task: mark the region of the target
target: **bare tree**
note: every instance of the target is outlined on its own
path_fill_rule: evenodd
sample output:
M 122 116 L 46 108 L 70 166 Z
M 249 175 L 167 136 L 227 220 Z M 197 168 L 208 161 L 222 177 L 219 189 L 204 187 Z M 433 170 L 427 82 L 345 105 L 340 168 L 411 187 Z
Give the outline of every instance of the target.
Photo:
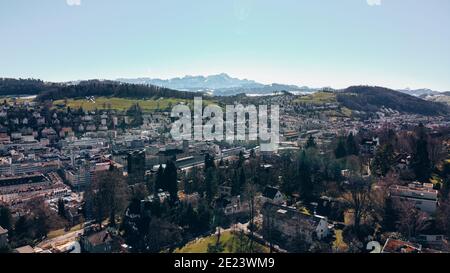
M 408 201 L 397 201 L 396 204 L 399 210 L 399 219 L 398 223 L 399 231 L 409 239 L 414 237 L 424 230 L 429 226 L 429 218 L 427 214 L 423 212 L 416 208 L 412 202 Z
M 370 179 L 361 177 L 353 177 L 349 180 L 349 184 L 347 186 L 347 191 L 343 196 L 346 203 L 349 208 L 353 210 L 354 220 L 354 227 L 356 232 L 359 231 L 362 220 L 367 216 L 371 209 L 371 183 Z
M 437 214 L 437 224 L 439 225 L 439 229 L 443 231 L 446 235 L 450 237 L 450 194 L 447 199 L 447 200 L 440 204 L 438 213 Z
M 257 190 L 256 186 L 252 183 L 248 183 L 246 186 L 244 194 L 245 199 L 248 200 L 250 209 L 250 232 L 251 236 L 250 245 L 250 251 L 254 250 L 253 249 L 254 222 L 255 214 L 255 202 Z

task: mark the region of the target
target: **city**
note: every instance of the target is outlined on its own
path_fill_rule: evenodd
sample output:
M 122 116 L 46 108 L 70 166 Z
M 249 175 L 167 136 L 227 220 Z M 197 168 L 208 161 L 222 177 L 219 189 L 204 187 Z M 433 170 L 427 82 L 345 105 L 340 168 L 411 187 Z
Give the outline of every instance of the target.
M 450 33 L 450 0 L 342 0 L 338 1 L 292 0 L 132 0 L 17 0 L 0 2 L 0 271 L 9 263 L 16 269 L 36 270 L 45 265 L 47 270 L 129 270 L 142 265 L 146 271 L 205 272 L 285 272 L 306 270 L 308 265 L 332 272 L 338 269 L 385 270 L 388 259 L 403 271 L 418 264 L 427 265 L 445 264 L 450 250 Z
M 171 116 L 171 103 L 164 104 L 168 97 L 127 99 L 131 105 L 127 110 L 118 110 L 118 104 L 98 104 L 96 95 L 78 98 L 48 101 L 47 96 L 56 96 L 75 86 L 62 84 L 56 90 L 31 97 L 5 97 L 1 105 L 0 119 L 1 135 L 0 193 L 3 249 L 15 252 L 52 253 L 215 252 L 253 253 L 286 252 L 367 252 L 366 245 L 373 241 L 379 242 L 382 252 L 448 252 L 450 141 L 450 118 L 448 114 L 433 114 L 403 113 L 383 106 L 376 112 L 352 110 L 344 106 L 339 97 L 343 91 L 324 90 L 305 95 L 282 94 L 251 97 L 217 97 L 205 95 L 205 99 L 221 104 L 230 103 L 280 104 L 280 147 L 273 151 L 261 151 L 259 141 L 173 140 L 170 126 L 177 118 Z M 137 86 L 108 82 L 85 82 L 77 85 L 95 94 L 90 85 L 131 89 Z M 1 86 L 6 88 L 24 85 L 42 85 L 39 81 L 4 79 Z M 156 102 L 161 105 L 154 109 L 142 109 L 140 103 Z M 430 103 L 438 111 L 445 111 L 445 106 Z M 194 103 L 192 99 L 186 99 L 182 104 Z M 89 109 L 72 107 L 78 103 Z M 358 87 L 367 91 L 373 87 Z

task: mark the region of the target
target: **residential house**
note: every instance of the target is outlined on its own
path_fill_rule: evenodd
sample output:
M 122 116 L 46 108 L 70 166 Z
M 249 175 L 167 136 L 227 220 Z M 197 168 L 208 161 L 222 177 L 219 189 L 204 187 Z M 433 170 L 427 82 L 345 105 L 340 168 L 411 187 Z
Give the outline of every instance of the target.
M 239 195 L 237 196 L 227 197 L 223 196 L 216 200 L 216 204 L 223 209 L 224 214 L 227 216 L 237 215 L 241 215 L 249 212 L 250 210 L 250 205 L 248 201 L 243 200 L 243 198 Z
M 284 203 L 285 201 L 284 197 L 278 188 L 270 186 L 266 186 L 262 194 L 261 199 L 261 203 L 263 204 L 267 202 L 271 202 L 271 203 L 280 205 Z
M 330 234 L 330 230 L 327 218 L 315 215 L 310 215 L 300 211 L 293 207 L 274 204 L 270 202 L 266 202 L 263 207 L 262 211 L 263 217 L 263 230 L 265 234 L 273 234 L 275 231 L 281 235 L 282 239 L 288 242 L 293 241 L 299 236 L 302 236 L 305 241 L 311 243 L 316 239 L 321 240 L 329 236 Z
M 422 246 L 419 244 L 415 244 L 408 242 L 407 242 L 400 240 L 389 238 L 386 242 L 382 250 L 382 253 L 420 253 L 422 250 Z
M 83 236 L 81 237 L 80 242 L 83 251 L 90 253 L 111 253 L 116 251 L 116 241 L 113 235 L 107 230 L 101 230 L 103 231 L 93 233 L 89 235 Z
M 27 246 L 20 247 L 15 249 L 14 251 L 15 253 L 24 254 L 30 254 L 35 253 L 34 248 L 29 245 L 25 245 Z

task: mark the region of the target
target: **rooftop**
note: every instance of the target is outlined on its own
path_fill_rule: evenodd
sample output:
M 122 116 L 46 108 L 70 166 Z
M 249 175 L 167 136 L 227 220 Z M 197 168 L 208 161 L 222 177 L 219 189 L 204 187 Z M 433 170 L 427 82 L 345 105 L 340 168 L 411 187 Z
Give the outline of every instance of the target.
M 278 191 L 278 189 L 274 187 L 268 186 L 266 186 L 263 193 L 263 196 L 270 199 L 276 198 L 275 197 Z
M 421 245 L 394 239 L 389 238 L 386 242 L 383 248 L 383 253 L 417 253 L 421 252 Z
M 0 235 L 7 234 L 8 232 L 8 230 L 4 229 L 1 225 L 0 228 Z
M 30 246 L 28 245 L 26 246 L 20 247 L 15 249 L 15 252 L 23 254 L 24 253 L 35 253 L 34 249 Z

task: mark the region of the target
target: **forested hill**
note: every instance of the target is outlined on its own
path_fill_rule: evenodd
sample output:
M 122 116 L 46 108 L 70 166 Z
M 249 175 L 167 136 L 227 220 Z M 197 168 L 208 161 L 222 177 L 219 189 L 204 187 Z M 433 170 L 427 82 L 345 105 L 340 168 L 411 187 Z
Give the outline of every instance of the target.
M 28 79 L 18 79 L 4 78 L 0 78 L 0 96 L 13 95 L 36 95 L 45 91 L 52 89 L 57 84 L 45 84 L 42 80 Z
M 102 96 L 109 97 L 132 98 L 137 98 L 141 99 L 159 97 L 174 98 L 189 99 L 194 97 L 195 93 L 184 91 L 178 91 L 152 85 L 144 85 L 128 84 L 111 81 L 106 81 L 93 80 L 89 81 L 84 81 L 74 85 L 66 85 L 62 86 L 56 90 L 51 90 L 38 94 L 38 100 L 42 101 L 47 100 L 55 100 L 67 98 L 82 98 L 88 96 Z
M 161 97 L 189 99 L 202 94 L 197 93 L 178 91 L 166 88 L 150 85 L 142 85 L 128 84 L 111 81 L 92 80 L 79 82 L 78 84 L 54 83 L 44 83 L 43 81 L 31 79 L 0 79 L 0 96 L 11 95 L 37 95 L 37 99 L 41 101 L 50 100 L 55 100 L 67 98 L 83 98 L 87 96 L 102 96 L 111 97 L 134 98 L 148 98 Z
M 400 112 L 421 114 L 424 115 L 435 115 L 450 114 L 449 107 L 443 104 L 434 102 L 426 101 L 422 99 L 389 89 L 381 87 L 361 86 L 353 86 L 346 89 L 336 92 L 338 102 L 344 106 L 354 110 L 368 112 L 374 112 L 378 111 L 383 107 L 392 109 Z

